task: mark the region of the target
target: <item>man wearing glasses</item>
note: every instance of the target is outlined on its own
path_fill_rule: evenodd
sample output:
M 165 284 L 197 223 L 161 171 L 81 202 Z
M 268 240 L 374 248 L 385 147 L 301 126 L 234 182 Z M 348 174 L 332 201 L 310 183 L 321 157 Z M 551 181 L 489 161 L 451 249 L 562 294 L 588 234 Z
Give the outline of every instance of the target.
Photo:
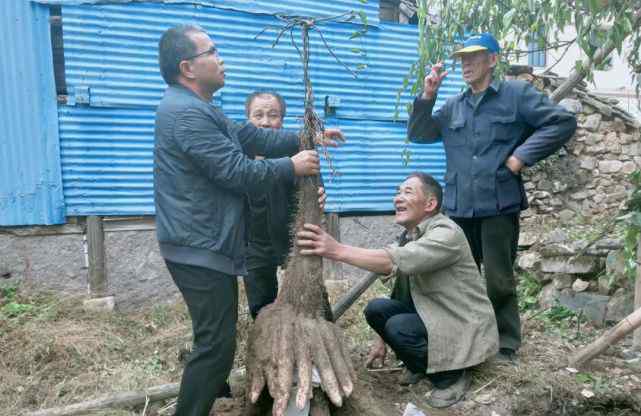
M 246 193 L 257 194 L 271 188 L 273 183 L 292 182 L 294 177 L 319 174 L 319 155 L 314 151 L 298 151 L 298 138 L 296 133 L 255 128 L 251 123 L 237 124 L 226 118 L 220 109 L 211 104 L 213 94 L 225 84 L 225 69 L 214 43 L 204 30 L 197 26 L 183 25 L 164 31 L 159 43 L 159 69 L 168 86 L 157 109 L 155 125 L 154 184 L 157 233 L 161 254 L 188 307 L 193 327 L 193 351 L 184 369 L 176 412 L 180 416 L 207 416 L 232 367 L 235 350 L 237 311 L 237 275 L 246 275 Z M 340 130 L 326 129 L 325 136 L 343 139 Z M 274 159 L 254 160 L 253 156 L 258 154 Z M 325 144 L 336 145 L 331 139 Z

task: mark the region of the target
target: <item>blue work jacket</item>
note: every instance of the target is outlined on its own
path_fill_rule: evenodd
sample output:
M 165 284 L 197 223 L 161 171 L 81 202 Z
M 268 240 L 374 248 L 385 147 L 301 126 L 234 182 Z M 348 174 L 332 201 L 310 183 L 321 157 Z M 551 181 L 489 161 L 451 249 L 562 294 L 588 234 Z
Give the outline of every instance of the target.
M 523 161 L 526 166 L 531 166 L 555 152 L 573 136 L 577 125 L 575 116 L 562 107 L 551 102 L 547 96 L 525 81 L 493 81 L 476 106 L 470 89 L 449 98 L 441 108 L 433 112 L 436 99 L 427 100 L 416 97 L 408 126 L 408 138 L 415 143 L 432 143 L 442 139 L 446 155 L 446 169 L 443 207 L 446 214 L 451 217 L 484 217 L 514 213 L 527 208 L 527 199 L 520 174 L 515 174 L 506 167 L 505 162 L 511 154 Z

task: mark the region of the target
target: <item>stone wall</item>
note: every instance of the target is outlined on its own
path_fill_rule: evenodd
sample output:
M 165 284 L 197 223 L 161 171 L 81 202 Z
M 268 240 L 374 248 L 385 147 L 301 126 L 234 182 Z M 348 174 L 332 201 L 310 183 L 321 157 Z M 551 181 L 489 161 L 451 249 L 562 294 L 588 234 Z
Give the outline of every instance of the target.
M 530 208 L 522 213 L 520 248 L 516 269 L 539 282 L 543 288 L 539 297 L 539 305 L 545 309 L 559 304 L 581 313 L 596 325 L 618 321 L 633 311 L 634 293 L 632 281 L 625 275 L 620 230 L 613 226 L 613 219 L 620 215 L 632 187 L 628 176 L 641 167 L 641 136 L 639 122 L 617 107 L 614 101 L 592 95 L 580 88 L 560 103 L 577 115 L 578 129 L 571 141 L 555 155 L 523 172 Z M 551 90 L 561 81 L 553 78 L 535 78 L 525 75 L 540 88 Z
M 584 223 L 588 224 L 599 221 L 603 218 L 616 214 L 630 191 L 629 174 L 641 167 L 641 135 L 638 122 L 608 99 L 600 98 L 579 89 L 571 97 L 563 100 L 561 104 L 577 115 L 578 127 L 575 135 L 567 145 L 556 154 L 528 169 L 523 174 L 531 208 L 522 213 L 525 226 L 543 223 L 552 224 L 560 222 L 566 225 L 574 223 Z M 538 78 L 538 85 L 550 90 L 558 84 L 559 80 L 552 78 Z

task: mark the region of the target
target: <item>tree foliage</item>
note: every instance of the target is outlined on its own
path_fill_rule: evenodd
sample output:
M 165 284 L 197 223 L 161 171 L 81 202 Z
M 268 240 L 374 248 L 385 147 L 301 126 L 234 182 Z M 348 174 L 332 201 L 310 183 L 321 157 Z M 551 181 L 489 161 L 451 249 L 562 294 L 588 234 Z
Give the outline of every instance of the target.
M 590 61 L 601 46 L 610 41 L 621 56 L 625 57 L 635 78 L 638 94 L 641 71 L 641 0 L 417 0 L 419 24 L 418 61 L 413 64 L 404 83 L 404 90 L 415 79 L 410 91 L 415 95 L 421 87 L 426 68 L 435 63 L 448 58 L 456 44 L 469 33 L 492 32 L 502 46 L 502 55 L 510 60 L 528 52 L 522 49 L 524 44 L 537 42 L 541 49 L 562 51 L 576 44 Z M 575 67 L 590 80 L 593 66 L 578 60 Z M 573 39 L 564 39 L 560 36 L 567 27 L 573 27 L 578 35 Z

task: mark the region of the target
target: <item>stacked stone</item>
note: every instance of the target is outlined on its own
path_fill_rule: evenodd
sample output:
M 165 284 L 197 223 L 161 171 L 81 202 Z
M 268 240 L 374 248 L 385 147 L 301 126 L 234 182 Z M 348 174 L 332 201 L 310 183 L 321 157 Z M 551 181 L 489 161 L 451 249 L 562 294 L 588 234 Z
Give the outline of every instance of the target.
M 542 287 L 539 297 L 539 307 L 548 308 L 558 304 L 582 314 L 594 324 L 599 326 L 609 322 L 617 322 L 633 311 L 634 295 L 631 289 L 632 282 L 625 274 L 625 261 L 621 248 L 621 241 L 604 239 L 595 243 L 586 249 L 587 244 L 586 240 L 572 241 L 565 232 L 558 230 L 551 233 L 544 239 L 533 233 L 525 232 L 521 238 L 521 247 L 530 246 L 528 250 L 520 253 L 517 262 L 517 271 L 526 272 L 533 278 L 537 279 Z
M 578 218 L 590 220 L 616 214 L 630 192 L 629 174 L 641 167 L 641 133 L 639 122 L 615 105 L 616 100 L 599 97 L 578 89 L 571 98 L 564 99 L 560 104 L 577 115 L 578 127 L 576 134 L 566 147 L 553 156 L 524 172 L 524 182 L 531 208 L 523 213 L 523 217 L 537 223 L 543 219 L 546 222 L 559 220 L 563 223 L 569 223 Z M 552 90 L 559 81 L 549 77 L 546 81 L 546 88 Z

